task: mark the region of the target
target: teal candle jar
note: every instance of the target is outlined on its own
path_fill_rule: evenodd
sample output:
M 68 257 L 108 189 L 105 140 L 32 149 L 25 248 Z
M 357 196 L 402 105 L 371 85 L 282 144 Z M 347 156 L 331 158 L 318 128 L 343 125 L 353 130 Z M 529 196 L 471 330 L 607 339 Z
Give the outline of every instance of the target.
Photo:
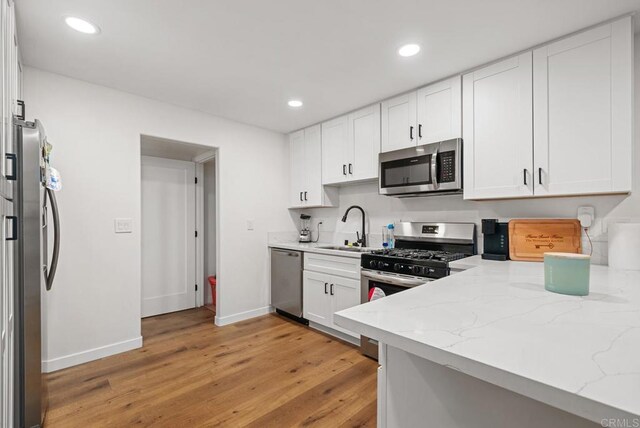
M 556 293 L 580 296 L 585 296 L 589 294 L 590 271 L 590 264 L 591 258 L 589 255 L 570 253 L 544 253 L 545 289 Z

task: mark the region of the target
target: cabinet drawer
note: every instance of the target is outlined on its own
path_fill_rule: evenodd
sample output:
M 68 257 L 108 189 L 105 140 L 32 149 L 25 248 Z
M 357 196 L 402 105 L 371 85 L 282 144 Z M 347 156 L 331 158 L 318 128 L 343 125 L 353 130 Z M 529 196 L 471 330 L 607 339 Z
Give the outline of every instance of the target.
M 313 253 L 305 252 L 304 261 L 304 270 L 319 272 L 359 280 L 360 278 L 360 258 L 345 257 Z

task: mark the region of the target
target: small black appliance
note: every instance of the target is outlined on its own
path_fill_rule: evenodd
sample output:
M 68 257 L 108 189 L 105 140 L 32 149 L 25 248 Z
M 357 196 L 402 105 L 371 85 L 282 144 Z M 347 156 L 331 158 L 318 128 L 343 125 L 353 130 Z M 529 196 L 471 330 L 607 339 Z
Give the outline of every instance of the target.
M 508 222 L 500 222 L 496 219 L 482 219 L 482 231 L 484 239 L 484 251 L 482 255 L 482 259 L 504 261 L 509 259 L 509 239 Z

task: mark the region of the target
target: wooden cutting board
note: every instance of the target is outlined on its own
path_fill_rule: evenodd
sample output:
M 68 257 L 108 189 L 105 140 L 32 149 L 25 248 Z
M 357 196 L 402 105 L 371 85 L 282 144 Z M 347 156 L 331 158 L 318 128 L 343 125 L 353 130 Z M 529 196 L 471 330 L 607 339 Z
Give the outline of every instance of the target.
M 509 251 L 511 260 L 524 261 L 543 261 L 543 256 L 545 252 L 581 253 L 581 229 L 580 222 L 576 219 L 520 219 L 509 221 Z

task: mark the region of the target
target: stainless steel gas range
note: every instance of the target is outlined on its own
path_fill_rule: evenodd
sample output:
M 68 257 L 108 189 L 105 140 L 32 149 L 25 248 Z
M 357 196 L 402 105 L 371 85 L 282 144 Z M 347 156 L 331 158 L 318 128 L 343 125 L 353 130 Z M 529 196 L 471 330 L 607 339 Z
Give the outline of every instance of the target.
M 451 273 L 450 262 L 476 254 L 476 229 L 474 223 L 434 223 L 403 222 L 395 224 L 395 249 L 377 250 L 363 254 L 361 258 L 361 303 L 369 302 L 371 294 L 388 296 L 447 276 Z M 378 359 L 378 342 L 362 335 L 361 340 L 361 350 L 363 354 Z

